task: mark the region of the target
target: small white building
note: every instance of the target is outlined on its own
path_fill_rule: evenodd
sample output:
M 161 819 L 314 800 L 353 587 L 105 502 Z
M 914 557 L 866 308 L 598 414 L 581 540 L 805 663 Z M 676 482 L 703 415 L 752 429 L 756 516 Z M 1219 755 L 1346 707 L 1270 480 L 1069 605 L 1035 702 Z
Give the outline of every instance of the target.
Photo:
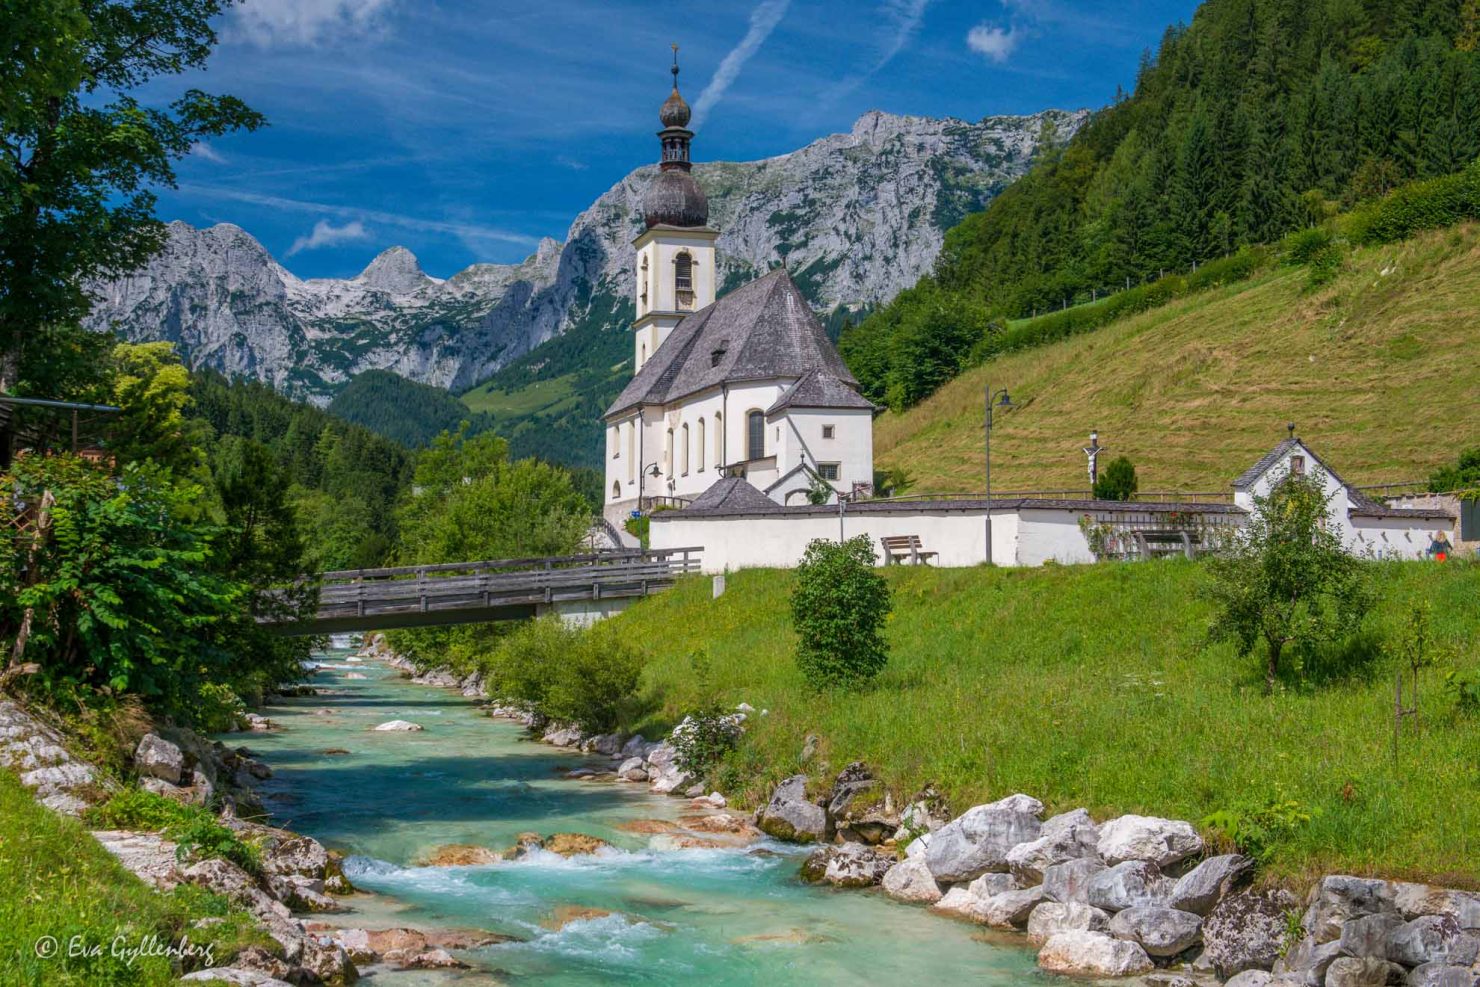
M 751 567 L 789 567 L 797 564 L 810 540 L 870 536 L 882 562 L 903 539 L 911 542 L 935 565 L 951 567 L 983 564 L 987 554 L 987 517 L 991 517 L 991 558 L 998 566 L 1087 563 L 1105 559 L 1137 559 L 1203 553 L 1246 522 L 1255 502 L 1289 473 L 1322 471 L 1330 505 L 1330 523 L 1353 554 L 1405 559 L 1433 558 L 1450 547 L 1457 517 L 1450 510 L 1393 508 L 1381 505 L 1344 482 L 1297 438 L 1282 442 L 1235 481 L 1231 498 L 1221 503 L 1130 502 L 1037 498 L 994 499 L 990 505 L 979 499 L 920 501 L 865 500 L 829 506 L 781 506 L 738 477 L 714 486 L 687 509 L 654 514 L 650 539 L 653 549 L 698 548 L 706 573 Z
M 783 269 L 776 270 L 716 300 L 715 230 L 708 226 L 708 202 L 691 174 L 689 109 L 677 89 L 676 85 L 660 111 L 662 156 L 659 170 L 643 201 L 646 230 L 637 238 L 633 378 L 605 414 L 606 450 L 605 516 L 616 523 L 633 511 L 692 502 L 724 476 L 742 476 L 776 506 L 808 502 L 809 495 L 834 497 L 872 488 L 872 404 L 867 401 L 799 289 Z

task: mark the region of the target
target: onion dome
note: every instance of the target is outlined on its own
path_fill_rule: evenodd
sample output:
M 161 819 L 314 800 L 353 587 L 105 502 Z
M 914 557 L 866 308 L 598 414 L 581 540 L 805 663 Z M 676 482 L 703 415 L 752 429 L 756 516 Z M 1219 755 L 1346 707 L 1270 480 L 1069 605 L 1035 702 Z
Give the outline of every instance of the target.
M 674 62 L 671 70 L 674 78 L 672 93 L 660 108 L 660 119 L 665 128 L 659 133 L 661 148 L 660 169 L 644 196 L 644 220 L 648 228 L 660 225 L 683 227 L 706 227 L 708 219 L 707 199 L 690 172 L 692 167 L 689 151 L 693 133 L 685 128 L 691 117 L 690 108 L 678 91 L 677 45 L 674 45 Z

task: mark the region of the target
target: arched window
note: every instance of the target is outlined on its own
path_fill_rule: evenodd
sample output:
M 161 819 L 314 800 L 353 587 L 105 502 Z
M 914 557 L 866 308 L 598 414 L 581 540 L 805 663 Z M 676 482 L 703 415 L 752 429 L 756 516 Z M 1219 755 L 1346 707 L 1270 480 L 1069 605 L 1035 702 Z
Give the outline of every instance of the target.
M 684 475 L 689 474 L 690 462 L 690 432 L 688 424 L 684 423 L 681 428 L 681 438 L 682 442 L 680 454 L 681 470 Z
M 704 472 L 706 465 L 706 426 L 705 419 L 701 417 L 698 421 L 697 426 L 696 444 L 697 460 L 697 471 Z
M 665 472 L 671 480 L 673 475 L 674 453 L 674 430 L 670 427 L 666 432 L 665 467 Z
M 640 345 L 637 370 L 640 370 L 647 360 L 647 348 L 645 342 Z
M 641 269 L 639 278 L 640 284 L 640 303 L 645 309 L 648 299 L 648 282 L 649 260 L 645 253 L 641 262 Z
M 718 468 L 725 465 L 724 452 L 724 434 L 722 412 L 716 412 L 714 418 L 715 427 L 714 442 L 714 458 Z
M 620 481 L 614 481 L 612 488 L 612 499 L 615 500 L 620 499 L 621 493 Z
M 682 251 L 675 257 L 675 279 L 674 283 L 677 308 L 681 310 L 693 309 L 695 297 L 693 279 L 693 258 L 687 251 Z
M 747 415 L 747 460 L 758 460 L 764 458 L 764 413 L 759 410 L 752 410 Z

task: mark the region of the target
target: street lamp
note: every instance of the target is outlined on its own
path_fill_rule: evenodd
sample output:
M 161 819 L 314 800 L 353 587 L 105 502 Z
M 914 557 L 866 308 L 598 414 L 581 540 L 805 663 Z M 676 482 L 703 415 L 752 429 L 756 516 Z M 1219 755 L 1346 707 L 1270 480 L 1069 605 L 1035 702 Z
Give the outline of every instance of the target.
M 992 528 L 990 441 L 994 421 L 993 417 L 994 407 L 1005 411 L 1014 407 L 1006 388 L 994 393 L 989 384 L 985 390 L 985 419 L 984 423 L 985 451 L 986 507 L 985 535 L 986 541 L 986 562 L 991 565 L 993 559 Z

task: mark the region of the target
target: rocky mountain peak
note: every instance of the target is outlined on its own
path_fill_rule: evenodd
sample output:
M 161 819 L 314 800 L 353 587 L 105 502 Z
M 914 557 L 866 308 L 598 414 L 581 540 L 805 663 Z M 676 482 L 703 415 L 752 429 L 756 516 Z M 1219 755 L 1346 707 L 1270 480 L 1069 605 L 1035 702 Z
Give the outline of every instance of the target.
M 354 279 L 370 287 L 395 295 L 411 294 L 431 281 L 421 268 L 417 259 L 411 251 L 402 246 L 393 246 L 383 251 Z

